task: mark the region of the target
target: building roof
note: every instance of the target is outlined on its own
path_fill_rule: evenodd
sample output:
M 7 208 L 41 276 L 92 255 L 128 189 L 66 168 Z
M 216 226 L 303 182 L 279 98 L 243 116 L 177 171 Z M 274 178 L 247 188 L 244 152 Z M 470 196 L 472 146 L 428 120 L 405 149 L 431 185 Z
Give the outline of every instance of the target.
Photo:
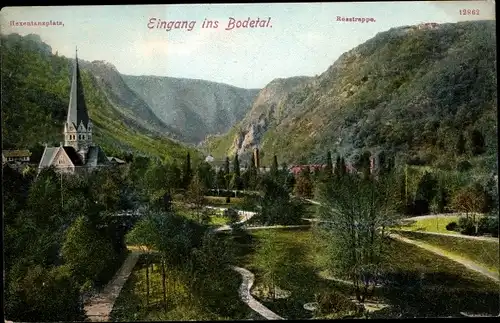
M 81 80 L 79 68 L 77 54 L 73 68 L 73 72 L 71 86 L 70 97 L 68 109 L 67 120 L 68 123 L 73 123 L 77 128 L 82 121 L 85 127 L 88 125 L 89 121 L 86 104 L 85 102 L 82 82 Z
M 64 149 L 64 150 L 68 157 L 70 159 L 74 166 L 82 166 L 83 164 L 83 163 L 80 156 L 72 146 L 65 146 L 60 148 Z
M 107 164 L 109 161 L 104 152 L 99 146 L 91 146 L 88 151 L 86 165 L 96 167 L 94 166 L 100 165 Z
M 40 161 L 39 167 L 48 167 L 50 166 L 52 161 L 60 147 L 46 147 Z
M 3 150 L 2 153 L 4 157 L 29 157 L 31 154 L 32 153 L 28 150 Z
M 103 165 L 108 163 L 108 159 L 105 154 L 99 146 L 95 146 L 89 147 L 85 164 L 83 162 L 80 156 L 74 148 L 70 146 L 58 147 L 46 147 L 41 159 L 39 166 L 40 168 L 47 167 L 51 166 L 55 157 L 62 148 L 69 159 L 70 159 L 74 166 L 85 166 L 94 167 L 99 165 Z
M 116 157 L 107 157 L 108 161 L 113 162 L 120 164 L 124 164 L 126 163 L 125 161 L 120 159 Z

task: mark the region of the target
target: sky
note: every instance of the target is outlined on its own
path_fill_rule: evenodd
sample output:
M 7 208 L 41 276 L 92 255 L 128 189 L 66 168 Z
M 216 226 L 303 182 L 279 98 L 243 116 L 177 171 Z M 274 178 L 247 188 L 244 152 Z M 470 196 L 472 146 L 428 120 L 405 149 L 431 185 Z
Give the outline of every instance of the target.
M 274 79 L 303 75 L 312 76 L 321 74 L 342 54 L 376 35 L 393 27 L 430 22 L 442 23 L 469 20 L 494 20 L 494 1 L 483 1 L 319 3 L 284 3 L 236 4 L 80 6 L 50 7 L 3 7 L 0 14 L 1 34 L 17 33 L 21 35 L 37 34 L 60 55 L 73 58 L 78 46 L 78 57 L 87 61 L 102 60 L 112 63 L 121 74 L 136 75 L 152 75 L 201 79 L 224 83 L 244 88 L 262 88 Z M 193 30 L 182 29 L 147 28 L 152 18 L 164 21 L 196 21 Z M 256 28 L 235 28 L 227 31 L 230 16 L 236 20 L 270 20 L 269 26 Z M 60 21 L 61 25 L 42 26 L 12 25 L 12 22 L 51 21 Z M 337 16 L 346 17 L 373 18 L 374 22 L 362 22 L 337 21 Z M 201 28 L 205 19 L 219 22 L 217 28 Z M 460 9 L 479 9 L 479 15 L 460 15 Z

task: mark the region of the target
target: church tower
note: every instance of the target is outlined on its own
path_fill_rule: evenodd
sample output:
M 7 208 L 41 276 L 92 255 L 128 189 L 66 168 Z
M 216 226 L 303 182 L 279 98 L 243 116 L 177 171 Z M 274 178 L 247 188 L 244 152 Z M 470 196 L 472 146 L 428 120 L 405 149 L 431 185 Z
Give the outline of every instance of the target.
M 67 119 L 64 125 L 64 135 L 65 141 L 64 146 L 71 146 L 78 152 L 84 163 L 86 159 L 89 148 L 92 146 L 92 124 L 89 118 L 87 111 L 78 63 L 77 52 L 76 54 L 72 77 L 70 96 Z

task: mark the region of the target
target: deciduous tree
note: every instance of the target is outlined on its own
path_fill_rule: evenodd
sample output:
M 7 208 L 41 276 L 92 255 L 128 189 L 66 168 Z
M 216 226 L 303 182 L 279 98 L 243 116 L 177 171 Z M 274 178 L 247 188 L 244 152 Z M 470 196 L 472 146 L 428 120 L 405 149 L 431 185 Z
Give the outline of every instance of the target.
M 319 191 L 318 199 L 321 204 L 318 209 L 318 216 L 325 221 L 320 231 L 328 244 L 327 252 L 330 260 L 330 271 L 349 277 L 353 283 L 358 301 L 363 302 L 373 289 L 384 265 L 384 255 L 388 232 L 387 227 L 395 224 L 397 216 L 395 210 L 397 206 L 396 196 L 392 179 L 388 177 L 381 178 L 377 180 L 368 180 L 355 176 L 345 176 L 330 184 L 324 184 Z

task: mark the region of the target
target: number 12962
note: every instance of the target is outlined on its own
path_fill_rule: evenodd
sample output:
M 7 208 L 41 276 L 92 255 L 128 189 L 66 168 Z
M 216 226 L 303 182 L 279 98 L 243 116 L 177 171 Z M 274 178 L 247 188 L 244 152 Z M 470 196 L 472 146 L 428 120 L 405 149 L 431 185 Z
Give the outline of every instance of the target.
M 463 9 L 459 10 L 460 15 L 479 15 L 480 12 L 479 9 Z

